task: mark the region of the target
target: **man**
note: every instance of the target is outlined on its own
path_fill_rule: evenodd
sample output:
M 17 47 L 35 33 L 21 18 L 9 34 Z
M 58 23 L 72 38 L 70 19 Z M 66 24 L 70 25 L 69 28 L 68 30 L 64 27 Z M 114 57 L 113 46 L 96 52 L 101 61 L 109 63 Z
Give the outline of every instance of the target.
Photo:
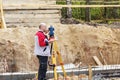
M 49 43 L 52 43 L 54 40 L 53 39 L 49 40 L 48 39 L 46 35 L 45 34 L 45 33 L 47 29 L 46 24 L 45 23 L 41 23 L 39 27 L 39 31 L 36 33 L 35 38 L 35 48 L 34 52 L 37 57 L 39 60 L 39 64 L 40 64 L 38 72 L 38 80 L 47 80 L 45 79 L 46 77 L 47 67 L 48 59 L 49 55 L 50 57 L 50 50 Z

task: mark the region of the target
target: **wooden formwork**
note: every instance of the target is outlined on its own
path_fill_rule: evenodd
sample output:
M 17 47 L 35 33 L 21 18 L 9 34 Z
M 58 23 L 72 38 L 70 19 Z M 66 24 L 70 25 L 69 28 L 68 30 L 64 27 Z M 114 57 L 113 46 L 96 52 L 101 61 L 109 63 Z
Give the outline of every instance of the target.
M 26 0 L 4 0 L 3 3 L 3 5 L 5 16 L 6 25 L 9 27 L 16 26 L 26 26 L 30 27 L 39 26 L 40 23 L 42 22 L 50 24 L 55 23 L 60 23 L 60 19 L 61 17 L 60 12 L 60 8 L 56 8 L 52 7 L 48 8 L 44 7 L 40 8 L 32 7 L 31 8 L 27 6 L 23 5 L 25 4 L 29 4 L 28 5 L 32 4 L 36 6 L 37 5 L 44 5 L 42 4 L 49 5 L 54 5 L 56 4 L 56 0 L 28 0 L 30 1 Z M 12 5 L 18 5 L 16 6 L 10 6 Z
M 56 4 L 56 0 L 3 0 L 3 4 Z

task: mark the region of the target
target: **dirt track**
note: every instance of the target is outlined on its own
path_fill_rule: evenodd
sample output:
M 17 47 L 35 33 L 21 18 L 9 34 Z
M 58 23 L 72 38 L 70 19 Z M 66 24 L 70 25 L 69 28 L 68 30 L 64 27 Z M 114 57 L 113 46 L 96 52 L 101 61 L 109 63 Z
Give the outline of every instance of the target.
M 113 29 L 101 26 L 97 27 L 92 27 L 92 26 L 77 24 L 79 25 L 65 25 L 58 24 L 54 25 L 56 29 L 56 35 L 58 38 L 58 42 L 60 51 L 63 57 L 65 63 L 77 63 L 82 62 L 82 65 L 90 65 L 88 64 L 96 65 L 92 58 L 92 56 L 97 56 L 103 64 L 105 64 L 99 54 L 101 50 L 101 52 L 103 55 L 108 64 L 120 64 L 120 58 L 119 60 L 120 54 L 119 55 L 120 49 L 120 29 Z M 0 61 L 4 61 L 3 58 L 4 57 L 6 58 L 9 69 L 8 71 L 12 70 L 13 71 L 30 71 L 37 70 L 38 64 L 37 65 L 37 60 L 34 56 L 33 54 L 34 44 L 34 35 L 38 28 L 10 28 L 6 30 L 0 30 Z M 12 68 L 13 66 L 14 68 L 14 69 Z M 1 63 L 0 65 L 2 65 Z M 1 71 L 2 73 L 2 70 Z

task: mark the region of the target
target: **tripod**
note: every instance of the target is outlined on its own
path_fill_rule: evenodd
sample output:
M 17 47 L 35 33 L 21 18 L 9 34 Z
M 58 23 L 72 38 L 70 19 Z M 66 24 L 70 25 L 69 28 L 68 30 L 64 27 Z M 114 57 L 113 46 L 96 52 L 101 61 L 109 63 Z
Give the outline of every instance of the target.
M 56 66 L 56 61 L 57 63 L 56 59 L 57 59 L 56 57 L 58 57 L 58 58 L 59 63 L 62 69 L 64 77 L 65 79 L 67 76 L 67 75 L 64 68 L 64 64 L 60 53 L 58 48 L 57 43 L 58 42 L 54 41 L 51 46 L 51 50 L 52 56 L 51 55 L 52 60 L 52 64 L 55 65 L 53 69 L 54 73 L 54 80 L 58 80 L 57 71 Z

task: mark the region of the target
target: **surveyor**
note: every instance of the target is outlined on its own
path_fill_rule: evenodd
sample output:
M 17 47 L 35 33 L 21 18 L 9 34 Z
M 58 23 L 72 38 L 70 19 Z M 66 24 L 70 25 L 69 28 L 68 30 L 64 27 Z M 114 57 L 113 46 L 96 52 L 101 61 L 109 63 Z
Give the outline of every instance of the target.
M 51 43 L 55 40 L 51 39 L 49 41 L 46 35 L 45 35 L 47 28 L 45 23 L 41 23 L 39 27 L 39 31 L 36 33 L 35 38 L 35 48 L 34 52 L 37 57 L 39 61 L 40 67 L 39 65 L 38 76 L 38 80 L 47 80 L 45 79 L 46 77 L 47 67 L 48 59 L 49 55 L 50 57 L 50 50 L 49 43 Z

